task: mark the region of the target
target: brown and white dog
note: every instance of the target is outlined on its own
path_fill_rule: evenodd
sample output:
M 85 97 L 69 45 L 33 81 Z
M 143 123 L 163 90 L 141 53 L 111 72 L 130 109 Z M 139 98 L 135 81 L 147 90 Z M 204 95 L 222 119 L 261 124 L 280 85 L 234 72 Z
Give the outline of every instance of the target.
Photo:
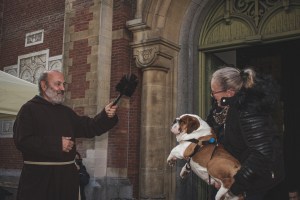
M 211 138 L 215 138 L 215 136 L 212 132 L 210 126 L 203 120 L 199 116 L 191 114 L 184 114 L 175 120 L 171 128 L 171 132 L 176 135 L 178 145 L 172 149 L 167 159 L 167 161 L 170 166 L 174 166 L 176 159 L 185 159 L 190 161 L 182 168 L 180 175 L 183 179 L 189 171 L 189 166 L 192 171 L 207 183 L 212 185 L 217 181 L 221 186 L 216 195 L 216 200 L 220 200 L 222 197 L 228 200 L 239 200 L 238 196 L 229 195 L 228 190 L 234 181 L 233 177 L 240 168 L 240 162 L 231 155 L 219 144 L 215 143 L 211 144 L 207 141 Z

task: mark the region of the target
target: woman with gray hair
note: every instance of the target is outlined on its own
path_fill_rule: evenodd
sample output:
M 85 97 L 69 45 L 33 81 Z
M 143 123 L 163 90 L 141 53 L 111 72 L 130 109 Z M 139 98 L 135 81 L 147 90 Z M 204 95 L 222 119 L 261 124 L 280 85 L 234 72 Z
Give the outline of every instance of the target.
M 232 67 L 224 67 L 217 70 L 212 74 L 211 83 L 211 96 L 213 100 L 212 107 L 208 116 L 207 121 L 217 135 L 218 143 L 222 144 L 241 164 L 241 168 L 234 177 L 235 181 L 229 191 L 229 195 L 242 197 L 246 200 L 263 200 L 266 193 L 278 184 L 284 179 L 284 174 L 283 155 L 281 141 L 279 132 L 272 118 L 272 112 L 277 105 L 279 98 L 279 90 L 275 83 L 268 76 L 259 76 L 252 68 L 240 69 Z

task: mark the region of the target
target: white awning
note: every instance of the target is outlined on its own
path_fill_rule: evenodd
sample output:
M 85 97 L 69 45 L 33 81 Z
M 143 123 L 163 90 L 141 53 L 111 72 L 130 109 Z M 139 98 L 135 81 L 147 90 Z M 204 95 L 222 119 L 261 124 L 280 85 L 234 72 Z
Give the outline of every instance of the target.
M 4 115 L 17 115 L 18 112 L 22 105 L 32 98 L 36 95 L 38 94 L 38 86 L 34 84 L 4 72 L 0 70 L 0 117 Z

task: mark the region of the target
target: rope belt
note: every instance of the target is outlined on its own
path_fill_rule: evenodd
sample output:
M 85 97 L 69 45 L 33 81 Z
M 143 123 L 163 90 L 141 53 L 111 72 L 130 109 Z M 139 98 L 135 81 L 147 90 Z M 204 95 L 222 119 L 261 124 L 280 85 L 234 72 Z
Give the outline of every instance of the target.
M 73 161 L 59 162 L 44 162 L 28 161 L 24 161 L 24 164 L 37 165 L 65 165 L 74 164 L 75 162 L 75 160 L 71 160 Z

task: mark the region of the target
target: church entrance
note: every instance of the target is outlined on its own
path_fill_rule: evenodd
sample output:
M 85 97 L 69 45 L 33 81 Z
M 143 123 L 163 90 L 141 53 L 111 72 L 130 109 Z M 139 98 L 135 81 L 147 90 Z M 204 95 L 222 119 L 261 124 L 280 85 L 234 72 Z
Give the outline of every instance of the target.
M 231 66 L 235 66 L 239 68 L 252 67 L 258 72 L 264 74 L 272 76 L 280 86 L 280 94 L 281 104 L 275 112 L 274 117 L 282 135 L 286 165 L 287 177 L 286 182 L 274 189 L 274 191 L 269 195 L 276 195 L 274 196 L 270 196 L 270 199 L 277 199 L 279 195 L 282 200 L 287 198 L 288 191 L 300 189 L 295 178 L 300 176 L 298 171 L 299 167 L 296 163 L 299 163 L 299 157 L 292 156 L 295 152 L 299 152 L 300 141 L 299 134 L 295 133 L 296 127 L 296 94 L 299 88 L 296 88 L 296 78 L 299 65 L 300 39 L 297 40 L 291 40 L 280 42 L 259 45 L 259 44 L 248 47 L 239 48 L 226 51 L 213 52 L 205 54 L 206 62 L 210 67 L 206 74 L 207 80 L 206 82 L 209 83 L 209 78 L 210 74 L 219 67 L 223 65 Z M 208 83 L 207 90 L 209 90 L 209 85 Z M 207 94 L 207 99 L 209 99 Z
M 198 45 L 199 65 L 197 69 L 199 72 L 198 78 L 199 83 L 197 88 L 199 111 L 200 115 L 204 117 L 207 116 L 211 103 L 210 90 L 210 78 L 212 73 L 219 67 L 224 65 L 242 68 L 249 66 L 253 67 L 260 73 L 272 75 L 280 86 L 281 103 L 275 111 L 274 117 L 276 121 L 282 137 L 286 162 L 287 180 L 285 184 L 274 190 L 274 198 L 270 197 L 269 199 L 278 199 L 279 195 L 287 195 L 287 191 L 292 191 L 299 188 L 294 177 L 299 177 L 297 170 L 298 166 L 295 161 L 300 158 L 295 158 L 294 152 L 299 152 L 299 134 L 295 133 L 296 115 L 296 93 L 299 89 L 296 86 L 296 71 L 299 65 L 298 61 L 300 46 L 300 26 L 298 22 L 300 10 L 298 4 L 294 1 L 283 2 L 278 0 L 265 2 L 256 0 L 247 2 L 240 0 L 235 1 L 215 1 L 209 8 L 209 12 L 199 20 L 200 31 Z M 206 192 L 206 187 L 201 184 L 201 193 Z M 286 196 L 282 196 L 281 200 L 285 200 Z

